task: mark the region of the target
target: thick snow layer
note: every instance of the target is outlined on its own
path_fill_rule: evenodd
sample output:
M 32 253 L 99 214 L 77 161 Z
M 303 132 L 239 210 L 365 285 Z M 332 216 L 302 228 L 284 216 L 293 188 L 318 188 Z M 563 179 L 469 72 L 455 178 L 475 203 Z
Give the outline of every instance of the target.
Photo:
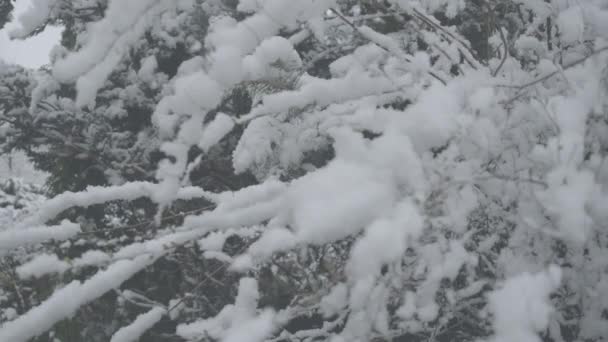
M 300 67 L 302 63 L 300 58 L 289 40 L 279 37 L 273 37 L 263 41 L 256 49 L 254 53 L 243 58 L 242 62 L 244 71 L 246 74 L 246 79 L 262 79 L 271 76 L 271 69 L 273 64 L 280 62 L 286 67 L 292 68 L 296 68 Z
M 63 82 L 72 81 L 96 68 L 97 65 L 104 63 L 104 59 L 108 57 L 112 58 L 112 64 L 108 63 L 106 68 L 107 72 L 111 71 L 121 57 L 120 53 L 125 53 L 125 47 L 128 46 L 129 41 L 123 41 L 121 45 L 122 52 L 118 49 L 114 49 L 114 45 L 118 43 L 119 39 L 133 29 L 134 25 L 139 21 L 145 23 L 145 13 L 159 3 L 159 0 L 142 0 L 132 1 L 127 4 L 115 0 L 109 2 L 104 18 L 92 26 L 88 35 L 90 40 L 79 51 L 68 56 L 64 59 L 56 62 L 54 66 L 54 76 Z
M 141 66 L 137 74 L 139 78 L 146 82 L 150 82 L 154 80 L 154 74 L 158 66 L 157 58 L 153 55 L 147 57 L 141 62 Z
M 237 10 L 244 12 L 254 12 L 261 7 L 258 1 L 254 0 L 240 0 L 238 6 L 237 5 Z
M 414 6 L 420 6 L 424 9 L 429 13 L 433 13 L 437 11 L 444 10 L 446 15 L 450 18 L 452 18 L 458 14 L 461 11 L 466 8 L 466 4 L 464 0 L 430 0 L 418 1 L 414 2 L 407 0 L 389 0 L 389 2 L 397 5 L 404 9 L 408 9 Z
M 58 0 L 31 0 L 31 6 L 17 18 L 20 25 L 9 32 L 9 36 L 12 38 L 25 38 L 38 28 L 46 23 L 53 7 L 58 4 Z
M 39 305 L 33 308 L 15 320 L 6 323 L 0 327 L 0 341 L 25 342 L 45 332 L 58 322 L 75 314 L 79 307 L 96 299 L 112 289 L 119 287 L 122 283 L 147 266 L 153 263 L 157 259 L 150 255 L 142 255 L 133 260 L 121 260 L 112 264 L 104 271 L 98 273 L 83 283 L 75 281 L 56 291 L 46 300 Z
M 156 307 L 148 312 L 138 316 L 130 325 L 123 327 L 114 334 L 109 342 L 134 342 L 139 341 L 139 338 L 148 330 L 161 320 L 161 318 L 165 315 L 166 311 L 164 308 Z
M 235 192 L 228 192 L 217 195 L 218 205 L 214 211 L 207 212 L 198 216 L 187 216 L 184 222 L 184 227 L 191 228 L 203 228 L 208 231 L 215 229 L 223 230 L 238 227 L 250 225 L 254 225 L 277 216 L 283 202 L 283 195 L 286 189 L 286 184 L 274 180 L 270 180 L 264 183 L 245 188 Z
M 5 181 L 0 183 L 0 231 L 14 229 L 15 223 L 30 215 L 47 199 L 41 192 L 41 187 L 31 184 L 32 180 L 31 178 L 27 180 L 18 178 L 10 177 L 13 172 L 29 178 L 28 172 L 22 172 L 23 169 L 28 170 L 32 170 L 32 165 L 26 160 L 17 157 L 13 162 L 18 166 L 9 173 L 4 173 L 0 165 L 0 174 L 5 175 Z M 20 164 L 25 160 L 26 164 Z M 41 178 L 37 180 L 43 180 L 45 176 Z
M 62 273 L 66 271 L 70 267 L 68 263 L 59 259 L 56 255 L 52 254 L 43 254 L 35 257 L 30 261 L 18 267 L 17 267 L 16 271 L 21 279 L 25 279 L 35 277 L 35 278 L 54 273 Z
M 391 207 L 396 197 L 395 189 L 391 183 L 379 178 L 374 169 L 354 163 L 341 160 L 336 160 L 326 167 L 303 177 L 293 182 L 286 196 L 285 208 L 298 238 L 309 243 L 323 244 L 329 241 L 335 241 L 360 231 L 376 218 L 387 212 L 387 208 Z
M 247 116 L 243 116 L 240 121 L 249 120 L 254 117 L 270 114 L 285 112 L 292 108 L 303 108 L 314 103 L 320 106 L 327 105 L 338 102 L 358 99 L 365 96 L 374 95 L 378 95 L 394 88 L 394 84 L 389 79 L 383 78 L 373 77 L 367 73 L 361 72 L 353 72 L 348 74 L 341 78 L 327 79 L 322 79 L 311 77 L 301 77 L 300 81 L 302 84 L 300 88 L 296 90 L 270 94 L 263 97 L 263 105 L 254 108 Z
M 206 39 L 206 44 L 218 47 L 224 45 L 231 45 L 239 47 L 244 54 L 251 52 L 266 38 L 277 35 L 280 29 L 285 27 L 291 29 L 295 29 L 298 22 L 305 22 L 310 19 L 322 17 L 330 7 L 334 5 L 334 0 L 326 1 L 304 0 L 295 2 L 291 1 L 274 0 L 264 1 L 261 9 L 256 13 L 237 23 L 232 19 L 217 20 L 212 26 L 211 31 Z M 248 10 L 252 9 L 252 5 L 243 5 Z
M 583 41 L 585 30 L 585 22 L 583 8 L 577 6 L 573 6 L 564 11 L 561 11 L 557 19 L 557 24 L 560 31 L 560 41 L 566 44 L 571 44 Z
M 73 237 L 81 231 L 79 225 L 65 220 L 60 225 L 54 226 L 35 227 L 23 228 L 14 228 L 3 231 L 0 232 L 0 255 L 7 252 L 8 250 L 23 246 L 29 246 L 50 240 L 61 241 Z
M 256 204 L 257 203 L 274 199 L 284 193 L 287 188 L 285 183 L 270 179 L 264 182 L 264 183 L 247 187 L 234 192 L 230 191 L 224 192 L 218 195 L 218 201 L 217 210 L 225 212 L 229 212 L 235 209 L 242 209 Z
M 404 54 L 403 50 L 399 46 L 398 42 L 386 35 L 377 32 L 369 27 L 365 26 L 362 26 L 357 29 L 364 37 L 373 42 L 379 46 L 387 50 L 396 55 L 400 56 Z
M 218 204 L 215 210 L 206 212 L 200 215 L 187 216 L 180 231 L 141 243 L 133 243 L 122 248 L 114 254 L 114 258 L 131 258 L 146 253 L 161 253 L 166 250 L 167 246 L 183 244 L 189 241 L 196 241 L 214 230 L 223 231 L 235 228 L 252 226 L 277 217 L 283 204 L 283 195 L 285 184 L 275 181 L 269 181 L 263 184 L 246 188 L 240 191 L 223 193 L 218 196 Z
M 518 341 L 525 342 L 541 342 L 538 333 L 546 329 L 549 322 L 549 316 L 553 310 L 552 306 L 549 300 L 549 295 L 560 286 L 561 272 L 558 267 L 552 266 L 545 272 L 534 274 L 525 273 L 509 279 L 502 288 L 491 293 L 489 297 L 489 305 L 494 314 L 494 327 L 495 333 L 494 342 Z
M 244 341 L 253 342 L 263 342 L 270 336 L 274 328 L 274 314 L 271 310 L 266 310 L 256 317 L 239 324 L 230 330 L 222 340 L 222 342 L 240 342 Z
M 221 251 L 228 237 L 228 234 L 224 232 L 213 232 L 204 238 L 198 241 L 199 248 L 204 251 L 214 251 L 218 252 Z
M 459 128 L 458 118 L 462 112 L 464 104 L 463 92 L 467 85 L 456 81 L 451 83 L 446 87 L 439 84 L 434 84 L 421 95 L 417 102 L 405 110 L 405 114 L 399 112 L 392 124 L 397 126 L 400 131 L 409 137 L 417 153 L 422 153 L 433 147 L 443 145 Z
M 331 317 L 339 313 L 343 309 L 347 306 L 348 302 L 348 288 L 345 284 L 341 283 L 333 287 L 327 295 L 323 297 L 320 303 L 320 307 L 322 312 L 325 317 Z
M 36 76 L 37 80 L 36 87 L 32 91 L 30 105 L 29 109 L 31 113 L 36 113 L 39 102 L 60 89 L 60 84 L 47 74 L 41 73 Z
M 126 3 L 114 0 L 109 2 L 104 18 L 100 21 L 93 24 L 88 32 L 88 39 L 82 48 L 60 60 L 56 61 L 53 67 L 53 74 L 60 82 L 71 82 L 76 81 L 78 93 L 76 101 L 77 105 L 84 106 L 93 104 L 98 90 L 102 87 L 112 71 L 118 66 L 131 46 L 140 38 L 151 25 L 156 20 L 166 11 L 189 2 L 189 0 L 170 1 L 164 0 L 139 0 Z
M 559 342 L 560 316 L 550 322 L 550 293 L 558 287 L 561 277 L 559 268 L 532 275 L 521 270 L 537 270 L 555 259 L 555 239 L 564 240 L 564 264 L 571 264 L 565 289 L 582 289 L 579 339 L 600 333 L 608 281 L 597 274 L 605 265 L 603 226 L 608 210 L 605 113 L 606 56 L 597 54 L 571 68 L 567 64 L 593 43 L 596 49 L 607 34 L 605 0 L 573 1 L 515 0 L 535 21 L 512 39 L 517 51 L 502 63 L 498 54 L 483 62 L 473 57 L 452 27 L 384 34 L 364 25 L 354 31 L 330 9 L 337 2 L 320 0 L 240 0 L 237 7 L 248 14 L 237 21 L 225 13 L 220 1 L 168 0 L 109 0 L 105 17 L 85 27 L 76 39 L 76 51 L 55 54 L 54 79 L 41 80 L 32 94 L 31 112 L 43 112 L 35 105 L 58 89 L 58 82 L 76 83 L 78 105 L 94 105 L 97 91 L 106 86 L 112 94 L 110 74 L 122 66 L 133 90 L 142 85 L 156 91 L 145 103 L 161 102 L 153 109 L 151 134 L 168 158 L 159 162 L 156 177 L 159 183 L 137 182 L 58 195 L 16 228 L 0 233 L 0 253 L 52 239 L 67 239 L 78 234 L 78 226 L 67 223 L 55 229 L 27 228 L 49 221 L 71 207 L 147 197 L 159 205 L 157 219 L 177 199 L 205 198 L 214 202 L 217 208 L 184 218 L 183 225 L 160 231 L 153 237 L 120 238 L 98 244 L 116 253 L 91 250 L 69 263 L 51 254 L 28 255 L 16 272 L 25 279 L 72 268 L 71 277 L 84 266 L 109 267 L 84 283 L 74 282 L 58 290 L 39 306 L 0 327 L 0 341 L 24 341 L 41 333 L 122 282 L 176 246 L 197 242 L 204 258 L 217 259 L 232 270 L 256 272 L 256 267 L 276 256 L 297 262 L 286 264 L 309 276 L 316 267 L 324 273 L 312 284 L 313 296 L 305 298 L 301 288 L 293 287 L 294 303 L 279 314 L 259 308 L 260 290 L 254 278 L 241 278 L 235 304 L 225 305 L 215 317 L 201 317 L 186 325 L 176 314 L 177 334 L 192 341 L 204 338 L 232 342 L 269 340 L 289 318 L 316 311 L 328 318 L 323 327 L 275 339 L 366 341 L 376 334 L 383 339 L 403 328 L 410 332 L 439 328 L 452 319 L 449 312 L 466 309 L 479 316 L 480 325 L 494 318 L 494 341 L 540 341 L 538 333 L 548 329 L 552 339 Z M 231 156 L 235 173 L 252 173 L 261 184 L 214 195 L 196 187 L 185 187 L 191 170 L 202 160 L 213 159 L 234 141 L 240 139 Z M 138 50 L 129 63 L 120 64 L 147 31 L 171 47 L 183 38 L 191 54 L 201 54 L 182 63 L 171 81 L 156 69 L 165 69 L 164 46 L 154 46 L 143 61 Z M 465 7 L 465 0 L 389 0 L 404 9 L 418 25 L 421 13 L 440 11 L 451 18 Z M 165 309 L 155 308 L 116 333 L 111 342 L 133 341 L 165 315 Z M 182 35 L 194 8 L 212 15 L 206 37 Z M 235 86 L 244 86 L 253 98 L 253 108 L 247 115 L 232 116 L 231 97 Z M 244 254 L 235 256 L 223 252 L 227 237 L 235 235 L 247 238 Z M 307 73 L 316 60 L 334 58 L 335 48 L 342 56 L 329 65 L 329 75 L 314 77 Z M 359 6 L 351 6 L 345 14 L 357 26 L 375 19 Z M 549 17 L 555 25 L 553 51 L 539 28 Z M 31 22 L 43 22 L 55 9 L 36 12 Z M 499 35 L 493 35 L 490 51 L 503 52 Z M 505 280 L 504 285 L 485 297 L 484 289 Z M 499 257 L 487 258 L 497 244 L 504 245 Z M 427 51 L 415 53 L 418 40 L 426 41 Z M 475 304 L 488 300 L 492 316 Z M 192 146 L 198 146 L 203 153 L 191 161 Z M 446 82 L 436 82 L 428 73 L 437 73 Z M 183 300 L 184 314 L 190 312 L 190 300 Z M 281 282 L 283 268 L 271 268 Z M 429 13 L 430 26 L 442 25 Z M 177 301 L 190 297 L 180 290 Z M 459 62 L 457 76 L 449 72 Z
M 72 207 L 85 207 L 114 200 L 134 200 L 141 197 L 152 197 L 163 185 L 146 182 L 131 182 L 123 185 L 103 187 L 101 186 L 89 186 L 85 191 L 79 192 L 65 192 L 49 200 L 31 217 L 22 222 L 20 226 L 25 226 L 45 223 L 63 211 Z M 197 187 L 186 187 L 179 190 L 176 196 L 179 199 L 189 199 L 197 197 L 206 197 L 213 198 L 214 195 Z
M 106 253 L 101 251 L 95 250 L 90 250 L 85 252 L 82 256 L 74 260 L 72 263 L 73 266 L 79 268 L 89 266 L 97 266 L 105 264 L 111 261 L 111 257 Z
M 546 175 L 548 188 L 538 192 L 542 204 L 549 214 L 555 218 L 559 231 L 565 238 L 583 243 L 586 239 L 591 222 L 587 210 L 596 187 L 594 174 L 588 170 L 577 170 L 575 165 L 580 165 L 585 157 L 583 149 L 586 131 L 586 121 L 590 108 L 578 95 L 578 98 L 567 98 L 559 96 L 551 99 L 548 107 L 559 130 L 559 134 L 555 137 L 550 138 L 546 147 L 537 147 L 534 152 L 538 158 L 557 166 Z
M 274 153 L 273 146 L 280 140 L 282 133 L 279 128 L 279 122 L 275 119 L 271 117 L 261 117 L 254 120 L 248 125 L 240 139 L 238 144 L 233 153 L 233 165 L 236 173 L 242 173 L 252 169 L 266 168 L 269 161 L 269 157 Z
M 588 210 L 593 193 L 597 186 L 592 173 L 588 171 L 579 171 L 568 168 L 558 168 L 547 175 L 548 179 L 547 182 L 549 186 L 547 190 L 540 191 L 538 195 L 547 211 L 551 215 L 556 219 L 556 224 L 559 231 L 565 239 L 583 243 L 586 241 L 592 223 L 589 215 Z
M 216 144 L 226 135 L 233 129 L 234 125 L 234 120 L 226 114 L 222 113 L 218 113 L 212 122 L 207 125 L 203 130 L 201 139 L 198 144 L 201 149 L 206 152 L 212 147 Z
M 243 341 L 260 342 L 264 341 L 272 332 L 275 325 L 274 321 L 275 315 L 273 311 L 269 310 L 265 310 L 258 314 L 257 309 L 259 297 L 258 285 L 256 280 L 251 278 L 240 278 L 238 293 L 234 305 L 228 305 L 215 317 L 186 324 L 178 325 L 177 330 L 177 334 L 182 337 L 188 339 L 197 339 L 203 336 L 208 336 L 226 342 L 239 342 Z
M 243 79 L 242 56 L 241 49 L 237 46 L 232 46 L 220 46 L 210 54 L 209 59 L 211 63 L 211 67 L 209 69 L 209 76 L 216 80 L 224 87 L 228 88 L 233 86 Z
M 379 274 L 382 266 L 387 265 L 400 260 L 406 249 L 411 242 L 407 239 L 416 239 L 422 231 L 423 227 L 423 220 L 414 204 L 407 200 L 396 207 L 391 218 L 378 220 L 373 223 L 365 230 L 365 234 L 355 244 L 352 250 L 351 255 L 347 269 L 348 274 L 355 280 L 363 279 L 373 275 Z
M 31 161 L 24 152 L 16 150 L 9 153 L 3 153 L 0 157 L 0 174 L 3 180 L 13 179 L 15 180 L 19 180 L 24 183 L 37 184 L 43 184 L 46 180 L 48 176 L 48 173 L 36 169 Z M 0 127 L 0 136 L 2 136 L 2 130 Z M 42 195 L 38 195 L 39 197 L 43 197 Z
M 277 252 L 290 250 L 296 246 L 298 242 L 297 237 L 289 230 L 285 228 L 272 228 L 262 233 L 264 234 L 249 247 L 248 252 L 253 258 L 264 260 L 269 258 Z
M 177 120 L 180 116 L 193 117 L 193 121 L 189 122 L 185 129 L 193 128 L 190 135 L 181 137 L 184 139 L 199 142 L 201 128 L 196 126 L 197 123 L 201 125 L 208 111 L 212 109 L 219 104 L 222 98 L 223 91 L 223 87 L 215 80 L 202 71 L 197 72 L 178 78 L 174 84 L 175 94 L 162 99 L 158 105 L 152 117 L 152 121 L 158 128 L 163 137 L 173 137 L 177 128 Z
M 155 56 L 154 55 L 144 58 L 141 63 L 141 66 L 137 72 L 137 77 L 143 81 L 150 84 L 155 81 L 155 73 L 158 66 L 158 62 Z

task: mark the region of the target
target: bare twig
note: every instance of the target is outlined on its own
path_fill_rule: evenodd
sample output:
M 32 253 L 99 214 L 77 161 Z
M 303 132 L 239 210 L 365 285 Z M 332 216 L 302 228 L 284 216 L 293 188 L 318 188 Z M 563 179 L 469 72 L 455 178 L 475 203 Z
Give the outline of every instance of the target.
M 366 35 L 362 33 L 356 25 L 355 25 L 338 11 L 334 8 L 330 8 L 331 11 L 346 24 L 352 28 L 357 33 L 362 37 L 369 40 Z M 428 74 L 440 82 L 444 85 L 448 83 L 435 73 L 429 69 Z M 387 52 L 395 54 L 392 50 L 373 41 L 371 42 L 375 44 Z M 406 56 L 397 56 L 405 59 L 409 63 L 412 61 Z
M 227 268 L 229 264 L 225 263 L 215 269 L 210 273 L 205 273 L 206 277 L 190 290 L 191 293 L 199 289 L 211 278 L 215 275 L 219 273 Z M 169 313 L 175 310 L 183 303 L 187 296 L 184 296 L 170 307 L 168 308 L 167 313 Z M 236 254 L 240 254 L 246 250 L 249 246 L 245 244 Z
M 15 272 L 11 266 L 5 265 L 0 259 L 0 272 L 4 274 L 8 281 L 9 279 L 14 289 L 18 299 L 21 313 L 26 311 L 26 304 L 23 296 L 20 290 L 20 288 L 16 280 Z
M 93 235 L 101 233 L 116 231 L 126 231 L 138 229 L 145 226 L 155 224 L 155 220 L 149 220 L 130 225 L 95 230 L 87 232 L 82 232 L 76 235 L 73 239 L 79 239 L 87 235 Z M 203 207 L 196 209 L 167 216 L 162 217 L 161 222 L 180 217 L 206 210 L 211 209 L 215 207 L 215 205 L 211 205 Z
M 496 77 L 501 69 L 504 65 L 508 57 L 509 51 L 508 41 L 507 40 L 501 27 L 498 26 L 496 27 L 500 34 L 500 37 L 502 41 L 504 47 L 504 51 L 501 62 L 500 63 L 497 68 L 492 74 L 493 77 Z
M 450 32 L 440 25 L 434 22 L 424 14 L 414 8 L 413 12 L 415 18 L 417 18 L 436 30 L 444 37 L 444 39 L 453 41 L 457 42 L 460 46 L 458 49 L 461 53 L 466 62 L 474 69 L 477 70 L 479 64 L 475 58 L 475 54 L 471 47 L 467 44 L 461 39 Z M 474 60 L 471 61 L 469 57 Z
M 457 68 L 460 75 L 464 75 L 464 71 L 463 70 L 460 66 L 458 62 L 453 60 L 451 56 L 442 48 L 437 44 L 433 43 L 432 46 L 440 52 Z
M 549 79 L 554 76 L 563 72 L 563 71 L 583 63 L 591 57 L 600 53 L 608 50 L 608 46 L 604 46 L 604 47 L 597 49 L 593 51 L 588 55 L 575 60 L 552 72 L 527 83 L 519 85 L 495 85 L 496 87 L 509 88 L 513 88 L 521 90 L 528 87 L 535 85 Z
M 161 305 L 146 298 L 147 303 L 137 301 L 133 298 L 126 295 L 121 291 L 117 289 L 114 289 L 114 291 L 118 296 L 132 304 L 136 306 L 148 309 L 163 305 Z
M 475 178 L 476 181 L 480 181 L 497 179 L 506 181 L 519 182 L 523 182 L 537 185 L 543 187 L 545 190 L 549 187 L 547 183 L 543 181 L 535 179 L 529 178 L 525 178 L 503 175 L 496 174 L 494 173 L 490 173 L 490 176 L 482 177 Z

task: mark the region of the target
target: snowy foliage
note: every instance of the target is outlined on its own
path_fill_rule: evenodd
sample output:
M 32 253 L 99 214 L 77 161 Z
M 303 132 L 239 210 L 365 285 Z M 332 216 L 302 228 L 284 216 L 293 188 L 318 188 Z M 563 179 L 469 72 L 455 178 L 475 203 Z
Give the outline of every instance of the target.
M 246 341 L 603 341 L 608 335 L 608 96 L 608 1 L 338 0 L 197 1 L 193 0 L 39 0 L 23 18 L 15 37 L 26 37 L 48 23 L 66 23 L 62 46 L 54 49 L 50 69 L 32 72 L 0 64 L 0 143 L 4 150 L 23 149 L 49 177 L 52 197 L 27 214 L 1 220 L 0 249 L 6 276 L 0 279 L 0 302 L 13 310 L 3 310 L 0 341 L 17 341 Z

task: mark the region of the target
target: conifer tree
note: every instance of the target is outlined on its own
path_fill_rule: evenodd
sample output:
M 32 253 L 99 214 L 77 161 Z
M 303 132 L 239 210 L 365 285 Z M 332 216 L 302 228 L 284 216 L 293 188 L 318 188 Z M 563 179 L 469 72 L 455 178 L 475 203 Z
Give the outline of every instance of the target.
M 192 0 L 37 0 L 12 34 L 16 39 L 34 35 L 48 25 L 65 26 L 61 44 L 52 51 L 50 66 L 34 71 L 0 65 L 0 147 L 25 150 L 39 169 L 49 172 L 48 197 L 0 232 L 0 255 L 4 272 L 0 282 L 3 312 L 0 341 L 333 341 L 601 341 L 605 335 L 608 289 L 605 285 L 608 197 L 608 108 L 605 95 L 608 91 L 608 1 L 577 3 L 559 1 L 337 0 L 196 1 Z

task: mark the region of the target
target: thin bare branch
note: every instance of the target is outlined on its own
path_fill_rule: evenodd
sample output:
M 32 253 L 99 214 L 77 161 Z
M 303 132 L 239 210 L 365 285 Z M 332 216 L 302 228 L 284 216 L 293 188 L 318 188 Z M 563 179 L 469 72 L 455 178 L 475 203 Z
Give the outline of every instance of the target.
M 329 8 L 333 13 L 345 23 L 358 33 L 363 38 L 368 39 L 359 29 L 356 25 L 355 25 L 338 11 L 334 8 Z M 448 83 L 434 72 L 429 69 L 428 74 L 440 82 L 444 85 Z M 377 43 L 372 41 L 375 44 L 384 50 L 391 53 L 395 54 L 389 48 L 382 46 Z M 411 62 L 411 60 L 405 56 L 396 56 L 399 57 L 404 58 L 407 62 Z
M 492 74 L 492 76 L 496 77 L 504 65 L 508 57 L 509 53 L 509 49 L 508 42 L 501 27 L 498 26 L 496 27 L 499 32 L 502 43 L 503 43 L 504 49 L 503 55 L 500 63 L 496 69 Z
M 516 89 L 521 90 L 526 88 L 537 84 L 549 79 L 554 76 L 563 72 L 563 71 L 583 63 L 591 57 L 595 55 L 599 54 L 605 51 L 608 51 L 608 46 L 603 47 L 593 51 L 588 55 L 573 61 L 554 71 L 527 83 L 519 85 L 495 85 L 495 87 L 508 88 L 512 88 Z

